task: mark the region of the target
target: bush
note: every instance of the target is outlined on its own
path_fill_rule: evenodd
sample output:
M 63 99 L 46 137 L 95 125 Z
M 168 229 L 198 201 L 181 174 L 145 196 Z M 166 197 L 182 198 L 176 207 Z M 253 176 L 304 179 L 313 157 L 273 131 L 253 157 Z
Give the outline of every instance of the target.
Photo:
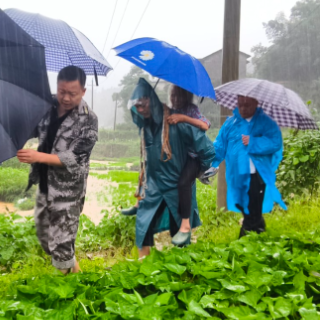
M 284 147 L 283 160 L 281 163 L 277 172 L 278 184 L 279 189 L 282 194 L 286 198 L 295 194 L 300 195 L 303 193 L 309 193 L 311 196 L 317 193 L 319 188 L 320 166 L 320 151 L 319 147 L 320 143 L 320 131 L 312 130 L 308 131 L 291 131 L 289 135 L 284 140 Z

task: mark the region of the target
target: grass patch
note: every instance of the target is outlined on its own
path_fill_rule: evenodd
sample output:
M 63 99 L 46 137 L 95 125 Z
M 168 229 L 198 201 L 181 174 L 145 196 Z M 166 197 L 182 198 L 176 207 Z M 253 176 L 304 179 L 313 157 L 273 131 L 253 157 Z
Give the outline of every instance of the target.
M 28 182 L 28 171 L 24 169 L 18 168 L 20 169 L 8 167 L 0 167 L 0 201 L 12 202 L 16 199 L 20 199 L 26 196 L 31 196 L 34 192 L 34 188 L 30 189 L 26 194 L 25 190 Z

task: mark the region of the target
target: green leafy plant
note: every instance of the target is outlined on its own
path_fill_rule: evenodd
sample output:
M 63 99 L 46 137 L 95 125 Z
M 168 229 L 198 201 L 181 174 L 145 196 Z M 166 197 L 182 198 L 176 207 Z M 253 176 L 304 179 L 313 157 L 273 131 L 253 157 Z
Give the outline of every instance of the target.
M 0 301 L 0 318 L 5 319 L 62 319 L 66 320 L 81 319 L 235 319 L 319 319 L 320 293 L 320 276 L 319 272 L 320 260 L 320 233 L 304 234 L 304 238 L 294 234 L 278 237 L 271 237 L 266 234 L 251 234 L 228 245 L 217 245 L 201 242 L 182 249 L 176 247 L 163 253 L 153 249 L 151 254 L 142 261 L 123 261 L 105 271 L 102 261 L 94 263 L 96 269 L 80 274 L 71 274 L 66 277 L 54 275 L 45 275 L 22 279 L 16 282 L 4 299 Z
M 283 159 L 279 166 L 277 174 L 278 184 L 281 193 L 286 197 L 308 193 L 312 195 L 316 194 L 319 188 L 320 176 L 320 151 L 319 147 L 320 143 L 320 131 L 311 130 L 309 131 L 292 131 L 284 140 L 284 148 Z

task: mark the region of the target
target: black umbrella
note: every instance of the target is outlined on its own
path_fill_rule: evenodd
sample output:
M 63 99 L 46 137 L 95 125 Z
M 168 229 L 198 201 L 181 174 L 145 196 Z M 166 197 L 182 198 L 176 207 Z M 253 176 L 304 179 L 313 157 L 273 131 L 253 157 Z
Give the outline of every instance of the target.
M 45 56 L 45 51 L 44 47 L 30 36 L 0 9 L 0 162 L 8 159 L 16 155 L 17 150 L 21 149 L 30 136 L 36 126 L 51 106 L 52 101 L 46 69 Z

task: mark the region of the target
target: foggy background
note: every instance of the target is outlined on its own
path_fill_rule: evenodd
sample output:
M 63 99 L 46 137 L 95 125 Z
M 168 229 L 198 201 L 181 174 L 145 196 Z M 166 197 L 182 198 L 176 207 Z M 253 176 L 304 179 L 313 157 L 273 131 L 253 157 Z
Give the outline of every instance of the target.
M 201 60 L 208 72 L 215 87 L 220 84 L 221 70 L 221 53 L 223 32 L 224 0 L 123 0 L 65 1 L 57 0 L 52 2 L 31 0 L 1 0 L 0 9 L 15 8 L 30 12 L 35 12 L 56 19 L 60 19 L 84 33 L 103 54 L 114 69 L 105 77 L 99 77 L 99 87 L 93 86 L 93 108 L 99 118 L 99 127 L 113 129 L 115 116 L 115 100 L 118 100 L 117 124 L 131 121 L 124 107 L 135 82 L 142 72 L 123 59 L 116 57 L 112 48 L 131 39 L 142 37 L 152 37 L 166 41 L 176 46 Z M 242 0 L 241 7 L 240 61 L 239 70 L 240 77 L 256 77 L 281 83 L 298 92 L 305 101 L 310 100 L 313 114 L 317 119 L 320 100 L 320 47 L 320 0 L 306 0 L 298 2 L 294 0 L 272 0 L 266 1 Z M 216 128 L 219 122 L 219 109 L 209 100 L 200 105 L 201 110 L 211 121 Z M 85 100 L 92 107 L 92 79 L 88 76 Z M 161 82 L 157 88 L 160 98 L 166 99 L 167 84 Z M 56 92 L 56 73 L 49 73 L 52 92 Z M 127 75 L 132 83 L 126 87 L 121 86 L 121 80 Z

